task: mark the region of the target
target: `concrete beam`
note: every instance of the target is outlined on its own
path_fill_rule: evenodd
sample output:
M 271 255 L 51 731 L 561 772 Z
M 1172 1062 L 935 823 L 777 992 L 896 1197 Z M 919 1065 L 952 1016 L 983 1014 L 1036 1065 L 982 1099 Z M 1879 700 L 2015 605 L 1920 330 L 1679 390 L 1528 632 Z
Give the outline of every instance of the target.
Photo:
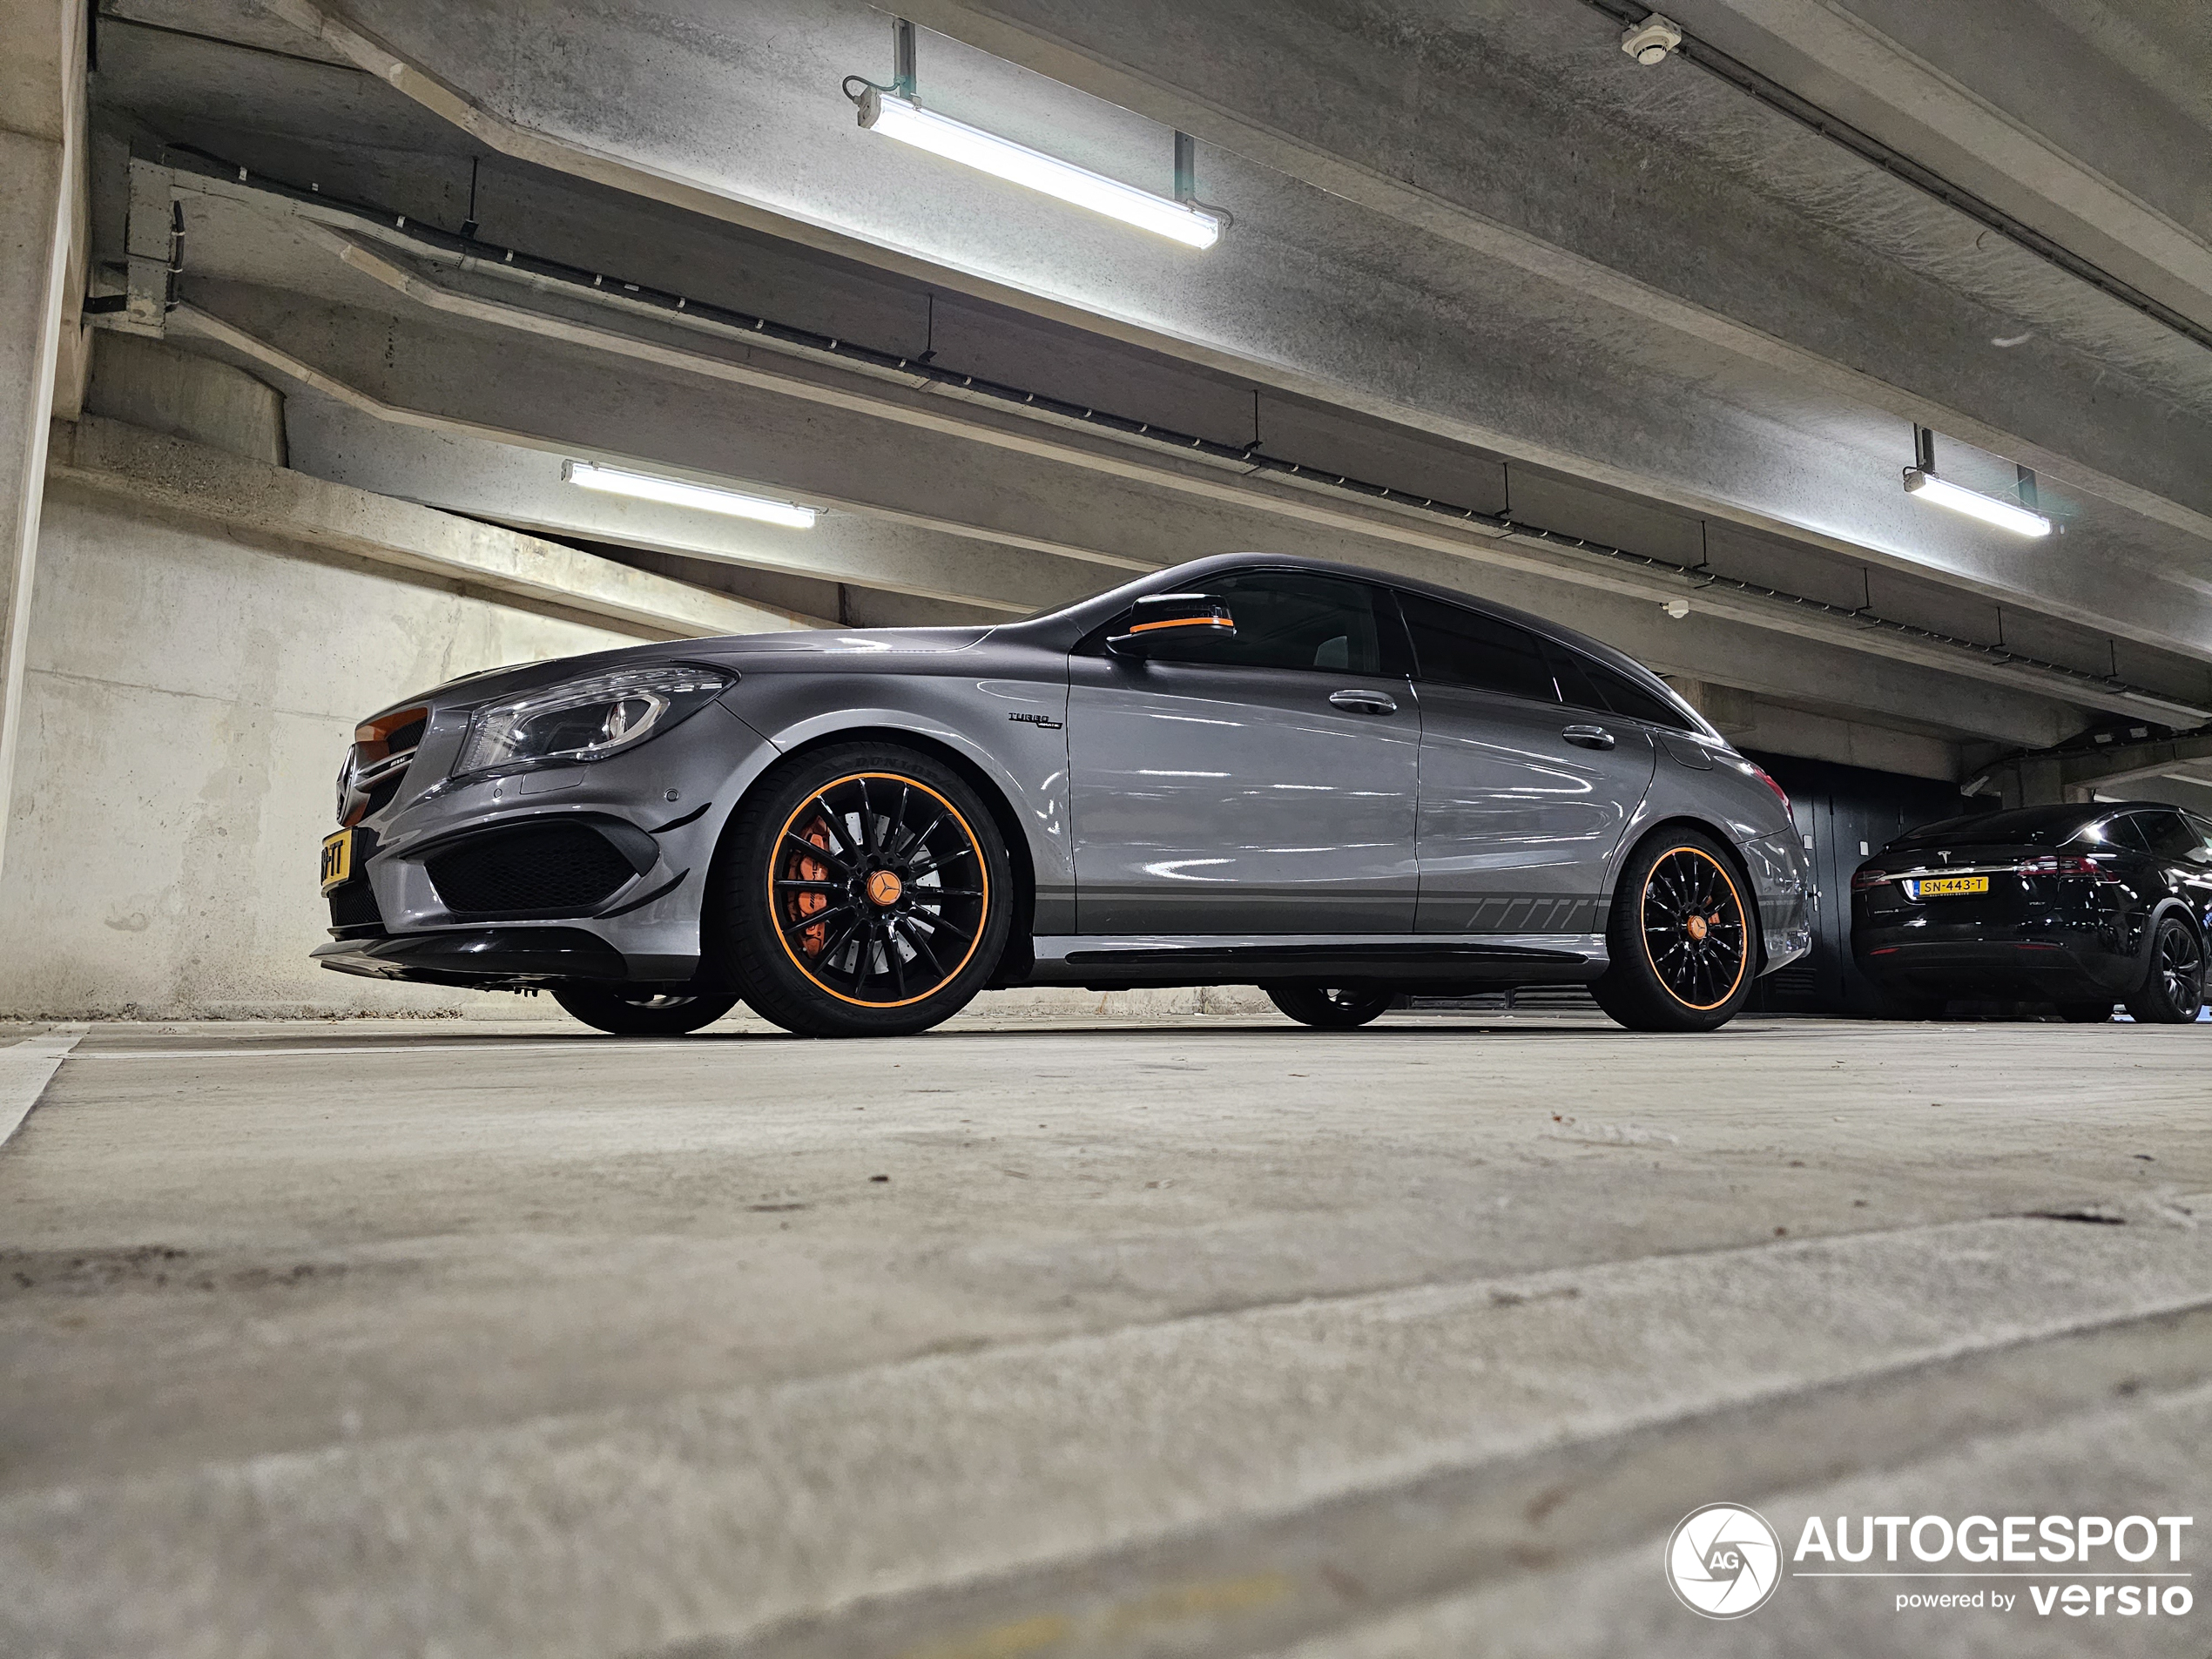
M 1071 602 L 1126 578 L 1128 567 L 1053 556 L 841 510 L 826 510 L 811 529 L 794 529 L 583 489 L 564 482 L 561 455 L 457 432 L 383 421 L 338 399 L 303 388 L 288 401 L 287 427 L 300 469 L 358 488 L 550 535 L 577 536 L 732 565 L 967 605 L 1004 617 Z
M 2124 783 L 2178 772 L 2194 772 L 2212 766 L 2212 729 L 2165 738 L 2104 746 L 2060 757 L 2060 781 L 2067 788 L 2106 789 Z
M 1222 151 L 1204 154 L 1205 187 L 1238 202 L 1238 232 L 1198 263 L 859 133 L 819 89 L 883 53 L 882 17 L 834 0 L 773 12 L 777 28 L 698 39 L 694 62 L 640 65 L 659 93 L 642 132 L 630 111 L 618 132 L 588 87 L 652 31 L 550 30 L 516 61 L 480 62 L 467 31 L 384 3 L 335 12 L 287 0 L 285 10 L 496 148 L 699 211 L 1613 486 L 2006 597 L 2024 594 L 2054 614 L 2184 651 L 2212 650 L 2212 606 L 2188 573 L 2212 529 L 2212 489 L 2194 463 L 2195 417 L 2175 420 L 2175 398 L 2212 399 L 2212 386 L 2153 396 L 2073 344 L 1989 350 L 2019 320 L 1840 243 L 1829 230 L 1774 217 L 1770 196 L 1672 159 L 1663 200 L 1642 201 L 1655 154 L 1582 111 L 1566 132 L 1467 130 L 1487 105 L 1455 71 L 1485 59 L 1467 41 L 1409 96 L 1386 30 L 1331 52 L 1269 53 L 1254 47 L 1296 22 L 1222 5 L 1164 21 L 1142 7 L 1085 17 L 1178 59 L 1199 59 L 1227 31 L 1222 73 L 1264 78 L 1291 63 L 1308 78 L 1278 110 L 1374 105 L 1387 116 L 1396 170 L 1358 164 L 1385 183 L 1407 171 L 1521 193 L 1527 212 L 1561 215 L 1681 283 L 1712 279 L 1728 293 L 1686 299 L 1649 272 L 1616 273 L 1598 251 L 1545 244 L 1495 207 L 1501 233 L 1466 229 L 1493 213 L 1453 199 L 1385 221 L 1340 179 L 1320 188 Z M 1895 482 L 1916 419 L 2032 463 L 2074 498 L 2074 536 L 2064 549 L 2021 547 L 1909 502 Z M 1083 160 L 1141 176 L 1166 132 L 947 43 L 944 98 L 987 108 L 1016 130 L 1057 133 Z M 1481 120 L 1549 118 L 1524 86 Z M 1108 92 L 1143 109 L 1145 74 L 1116 69 Z M 1206 111 L 1170 102 L 1153 112 L 1204 133 Z M 1054 46 L 1054 71 L 1077 78 L 1082 51 Z M 1354 51 L 1371 86 L 1331 79 Z M 570 52 L 590 57 L 592 74 L 552 73 Z M 1742 314 L 1761 303 L 1797 307 L 1792 320 Z M 2126 583 L 2097 579 L 2108 558 L 2130 563 Z M 497 112 L 465 86 L 497 83 Z M 1842 361 L 1878 347 L 1890 355 L 1873 367 Z M 1921 381 L 1945 395 L 1891 395 Z M 744 136 L 716 137 L 743 110 Z M 1460 147 L 1432 152 L 1432 128 Z
M 2212 198 L 2200 161 L 2211 138 L 2203 98 L 2204 58 L 2162 34 L 2151 9 L 2074 4 L 1973 4 L 1932 8 L 1913 0 L 1681 0 L 1668 13 L 1686 28 L 2198 321 L 2212 325 Z
M 1975 240 L 1982 227 L 1682 65 L 1663 101 L 1736 129 L 1737 138 L 1789 152 L 1790 183 L 1759 200 L 1738 157 L 1709 145 L 1690 155 L 1650 142 L 1669 123 L 1644 73 L 1615 50 L 1617 28 L 1584 9 L 1474 8 L 1407 0 L 1387 17 L 1253 0 L 1098 8 L 1077 0 L 915 0 L 914 19 L 968 44 L 1175 125 L 1401 222 L 1584 294 L 1588 300 L 1864 403 L 2072 477 L 2081 488 L 2204 534 L 2212 494 L 2184 477 L 2186 448 L 2158 395 L 2106 405 L 2094 424 L 2076 414 L 2103 378 L 2099 362 L 2031 344 L 2031 356 L 1986 349 L 1990 323 L 2044 302 L 2076 310 L 2109 301 L 2006 244 L 1993 257 L 2017 278 L 2005 299 L 1959 292 L 1954 272 L 1938 280 L 1861 238 L 1865 221 L 1909 220 L 1932 246 Z M 1809 188 L 1853 197 L 1851 230 L 1784 204 Z M 2206 382 L 2194 347 L 2169 341 L 2200 403 Z
M 73 326 L 78 288 L 71 281 L 81 218 L 84 130 L 84 6 L 74 0 L 0 0 L 0 863 L 4 861 L 12 781 L 22 722 L 24 667 L 48 437 L 64 328 Z
M 192 518 L 394 565 L 484 591 L 616 622 L 654 637 L 703 637 L 830 625 L 820 619 L 772 610 L 514 531 L 388 498 L 101 418 L 57 428 L 49 458 L 49 480 L 150 502 Z
M 94 366 L 83 407 L 90 413 L 280 467 L 287 464 L 284 399 L 273 388 L 234 367 L 177 348 L 163 341 L 105 328 L 92 332 Z
M 2058 741 L 2081 723 L 2067 703 L 2094 693 L 2077 685 L 1780 605 L 1757 606 L 1761 631 L 1743 628 L 1753 609 L 1608 561 L 1529 550 L 1384 509 L 1352 506 L 1264 482 L 844 377 L 776 375 L 770 365 L 685 353 L 686 373 L 631 352 L 617 374 L 563 325 L 520 354 L 497 334 L 401 314 L 363 314 L 231 285 L 199 283 L 172 325 L 383 421 L 541 449 L 757 481 L 852 509 L 1062 552 L 1083 537 L 1113 539 L 1091 556 L 1153 569 L 1208 553 L 1250 548 L 1347 559 L 1483 592 L 1576 624 L 1662 664 L 1785 695 L 1831 683 L 1837 699 L 2037 745 Z M 1639 651 L 1662 599 L 1693 592 L 1695 614 Z M 531 330 L 560 320 L 523 317 Z
M 732 418 L 729 388 L 769 390 L 826 408 L 862 412 L 908 429 L 879 441 L 907 467 L 928 451 L 915 434 L 946 434 L 1013 453 L 1045 458 L 1332 532 L 1359 535 L 1665 600 L 1696 592 L 1701 606 L 1760 627 L 1852 643 L 1885 655 L 2162 718 L 2199 714 L 2195 704 L 2155 700 L 1959 651 L 1853 617 L 1750 595 L 1542 542 L 1522 552 L 1521 538 L 1454 520 L 1300 488 L 1297 481 L 1030 417 L 1004 403 L 951 399 L 937 383 L 891 372 L 859 374 L 844 362 L 761 350 L 757 335 L 640 312 L 637 306 L 503 280 L 499 264 L 472 261 L 454 273 L 426 273 L 416 261 L 290 215 L 299 242 L 265 244 L 272 226 L 266 195 L 201 180 L 201 191 L 218 267 L 268 269 L 354 301 L 390 305 L 393 295 L 435 314 L 439 329 L 515 331 L 535 338 L 532 373 L 557 374 L 557 347 L 581 348 L 627 361 L 627 373 L 672 371 L 718 382 L 725 426 L 710 447 L 699 425 L 673 434 L 661 463 L 730 472 L 729 443 L 752 434 L 763 417 Z M 479 429 L 490 435 L 611 459 L 604 437 L 583 431 L 611 402 L 624 410 L 615 422 L 635 460 L 641 434 L 667 423 L 664 406 L 598 375 L 529 401 L 529 437 L 517 440 L 512 415 L 462 415 L 458 409 L 516 403 L 520 370 L 503 351 L 451 333 L 402 365 L 381 344 L 390 322 L 305 321 L 297 306 L 252 290 L 194 280 L 199 301 L 249 325 L 242 329 L 196 305 L 176 313 L 178 325 L 210 332 L 265 368 L 312 383 L 384 419 Z M 1056 541 L 1040 541 L 1027 523 L 1017 539 L 1042 551 L 1100 557 L 1076 540 L 1123 517 L 1108 513 Z M 995 492 L 951 529 L 1012 528 L 1005 501 Z M 276 338 L 276 334 L 350 360 L 335 377 L 314 368 Z M 961 468 L 930 468 L 923 499 L 940 503 Z M 804 442 L 789 464 L 819 469 L 823 460 Z M 455 365 L 490 351 L 481 373 L 457 373 Z M 367 389 L 397 376 L 407 390 L 392 395 Z M 806 487 L 786 469 L 754 474 Z M 566 435 L 545 436 L 546 421 L 570 423 Z M 250 266 L 233 241 L 260 248 Z

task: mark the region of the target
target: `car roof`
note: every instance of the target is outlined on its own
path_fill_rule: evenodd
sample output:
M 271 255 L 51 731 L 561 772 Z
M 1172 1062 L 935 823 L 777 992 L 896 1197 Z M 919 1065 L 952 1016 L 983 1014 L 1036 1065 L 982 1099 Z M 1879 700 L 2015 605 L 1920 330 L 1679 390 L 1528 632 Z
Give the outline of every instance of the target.
M 2168 802 L 2134 800 L 2035 806 L 1952 818 L 1924 825 L 1897 838 L 1891 846 L 1928 845 L 1939 842 L 1986 843 L 2020 840 L 2041 842 L 2054 836 L 2061 840 L 2097 821 L 2125 813 L 2139 811 L 2182 812 Z

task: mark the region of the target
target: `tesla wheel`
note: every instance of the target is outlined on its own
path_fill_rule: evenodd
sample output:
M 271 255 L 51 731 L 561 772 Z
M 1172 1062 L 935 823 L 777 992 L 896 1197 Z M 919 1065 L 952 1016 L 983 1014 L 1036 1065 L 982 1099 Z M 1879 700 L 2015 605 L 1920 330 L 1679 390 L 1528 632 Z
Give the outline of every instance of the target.
M 2128 1012 L 2138 1023 L 2188 1023 L 2196 1020 L 2204 998 L 2206 964 L 2203 945 L 2195 928 L 2177 916 L 2169 915 L 2160 921 L 2154 938 L 2149 972 L 2143 988 L 2124 1001 Z
M 555 1000 L 571 1016 L 602 1031 L 619 1035 L 667 1035 L 689 1034 L 716 1022 L 735 1007 L 738 999 L 726 995 L 655 995 L 637 988 L 597 986 L 557 987 L 551 991 Z
M 1369 988 L 1329 988 L 1298 982 L 1275 981 L 1260 986 L 1279 1011 L 1294 1021 L 1315 1028 L 1345 1030 L 1366 1025 L 1386 1011 L 1394 999 L 1392 992 Z
M 988 810 L 973 788 L 948 767 L 923 754 L 887 745 L 845 745 L 799 756 L 764 779 L 740 810 L 717 871 L 713 925 L 733 983 L 755 1013 L 800 1035 L 894 1035 L 923 1031 L 956 1013 L 982 988 L 1004 948 L 1013 907 L 1009 859 Z
M 1622 1025 L 1642 1031 L 1689 1032 L 1714 1030 L 1736 1015 L 1750 995 L 1758 945 L 1756 921 L 1743 881 L 1728 854 L 1710 838 L 1698 832 L 1671 831 L 1653 836 L 1634 851 L 1620 880 L 1608 921 L 1608 968 L 1591 988 L 1602 1010 Z
M 2061 1021 L 2067 1023 L 2109 1023 L 2112 1018 L 2113 1004 L 2109 1002 L 2070 1001 L 2056 1004 Z

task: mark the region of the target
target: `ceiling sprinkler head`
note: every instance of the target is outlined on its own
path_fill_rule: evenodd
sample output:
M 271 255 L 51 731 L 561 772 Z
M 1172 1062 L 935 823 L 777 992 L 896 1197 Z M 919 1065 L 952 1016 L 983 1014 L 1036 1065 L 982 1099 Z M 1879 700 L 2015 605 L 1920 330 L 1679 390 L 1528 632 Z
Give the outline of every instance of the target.
M 1642 64 L 1648 66 L 1659 64 L 1680 47 L 1683 38 L 1682 29 L 1663 16 L 1656 12 L 1649 15 L 1642 23 L 1624 30 L 1622 37 L 1622 50 Z

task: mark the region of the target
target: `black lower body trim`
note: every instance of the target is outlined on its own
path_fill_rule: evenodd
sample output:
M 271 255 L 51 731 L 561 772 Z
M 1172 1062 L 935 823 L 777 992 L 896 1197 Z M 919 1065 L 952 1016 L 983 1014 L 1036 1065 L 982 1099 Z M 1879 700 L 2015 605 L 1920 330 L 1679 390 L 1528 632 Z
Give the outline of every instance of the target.
M 1576 953 L 1507 946 L 1325 943 L 1272 946 L 1260 945 L 1212 949 L 1163 948 L 1074 950 L 1063 958 L 1067 968 L 1094 988 L 1249 983 L 1262 980 L 1370 980 L 1396 984 L 1578 982 L 1595 977 L 1605 966 Z
M 317 948 L 312 955 L 328 969 L 375 978 L 489 988 L 569 980 L 617 981 L 636 978 L 624 955 L 601 939 L 580 929 L 495 927 L 338 941 Z M 653 966 L 664 969 L 669 964 L 657 957 Z M 666 977 L 664 971 L 651 975 L 657 980 Z

